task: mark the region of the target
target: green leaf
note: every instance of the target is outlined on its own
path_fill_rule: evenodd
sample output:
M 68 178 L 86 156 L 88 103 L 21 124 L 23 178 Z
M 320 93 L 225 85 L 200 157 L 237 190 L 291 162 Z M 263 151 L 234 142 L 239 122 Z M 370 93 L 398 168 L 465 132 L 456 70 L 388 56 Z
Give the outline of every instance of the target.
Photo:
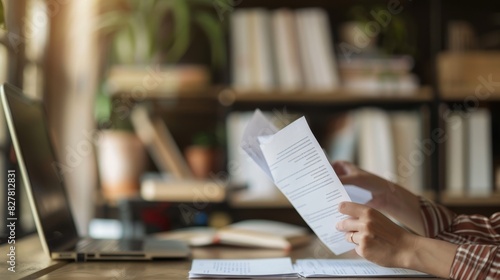
M 138 13 L 133 15 L 135 19 L 130 22 L 131 33 L 134 35 L 134 40 L 130 43 L 134 44 L 134 62 L 142 64 L 149 63 L 151 59 L 151 50 L 150 45 L 154 39 L 151 39 L 152 35 L 150 34 L 151 30 L 149 30 L 145 22 L 144 14 Z
M 3 1 L 0 1 L 0 28 L 5 28 L 5 19 L 4 8 Z
M 208 38 L 210 42 L 211 46 L 212 64 L 217 67 L 221 67 L 225 65 L 226 61 L 226 46 L 225 44 L 223 28 L 219 20 L 214 17 L 214 15 L 208 12 L 199 12 L 195 14 L 194 19 L 204 31 Z
M 104 14 L 99 17 L 96 24 L 95 29 L 101 32 L 102 34 L 107 35 L 116 31 L 124 27 L 128 22 L 129 18 L 129 13 L 122 11 L 111 11 Z
M 175 62 L 179 60 L 186 52 L 189 46 L 190 39 L 191 35 L 189 23 L 190 23 L 190 12 L 189 7 L 186 1 L 182 0 L 174 0 L 173 10 L 174 32 L 174 38 L 172 46 L 168 51 L 167 55 L 167 59 L 171 62 Z
M 111 115 L 112 108 L 111 103 L 111 98 L 109 95 L 105 94 L 103 89 L 101 89 L 96 96 L 95 103 L 95 108 L 94 112 L 96 121 L 97 120 L 98 124 L 102 124 L 106 122 L 110 119 Z
M 135 51 L 134 36 L 133 32 L 130 26 L 127 26 L 127 28 L 121 30 L 115 35 L 113 47 L 114 46 L 116 57 L 119 63 L 134 63 L 134 55 Z

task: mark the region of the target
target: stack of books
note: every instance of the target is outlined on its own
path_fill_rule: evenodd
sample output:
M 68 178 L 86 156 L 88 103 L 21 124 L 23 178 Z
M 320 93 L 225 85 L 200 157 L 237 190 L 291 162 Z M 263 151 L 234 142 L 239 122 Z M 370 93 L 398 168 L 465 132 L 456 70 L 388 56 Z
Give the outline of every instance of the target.
M 410 72 L 414 65 L 413 57 L 406 55 L 392 55 L 366 54 L 364 55 L 346 56 L 339 58 L 339 68 L 340 76 L 342 80 L 344 88 L 357 92 L 369 93 L 402 94 L 409 94 L 415 92 L 419 86 L 419 81 L 417 76 Z

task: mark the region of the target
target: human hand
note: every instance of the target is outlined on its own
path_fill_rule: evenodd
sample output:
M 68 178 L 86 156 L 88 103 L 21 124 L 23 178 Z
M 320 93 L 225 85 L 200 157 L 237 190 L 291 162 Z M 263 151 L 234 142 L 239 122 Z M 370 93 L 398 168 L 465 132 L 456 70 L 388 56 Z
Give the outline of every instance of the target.
M 345 232 L 345 236 L 346 240 L 357 245 L 355 249 L 358 255 L 366 259 L 382 266 L 393 267 L 406 267 L 411 257 L 411 253 L 415 248 L 418 236 L 407 231 L 394 223 L 380 212 L 368 206 L 350 202 L 342 202 L 339 206 L 339 212 L 351 217 L 337 223 L 336 228 L 340 231 Z
M 420 198 L 404 188 L 396 184 L 359 168 L 351 163 L 343 161 L 338 161 L 331 164 L 343 184 L 355 185 L 371 192 L 373 198 L 366 205 L 391 216 L 408 227 L 418 234 L 424 235 L 425 231 L 422 218 L 420 212 Z
M 331 165 L 343 184 L 350 185 L 355 185 L 371 192 L 373 197 L 374 198 L 366 204 L 380 211 L 387 211 L 387 208 L 395 202 L 396 193 L 401 187 L 393 183 L 371 173 L 364 171 L 353 164 L 345 161 L 336 161 Z

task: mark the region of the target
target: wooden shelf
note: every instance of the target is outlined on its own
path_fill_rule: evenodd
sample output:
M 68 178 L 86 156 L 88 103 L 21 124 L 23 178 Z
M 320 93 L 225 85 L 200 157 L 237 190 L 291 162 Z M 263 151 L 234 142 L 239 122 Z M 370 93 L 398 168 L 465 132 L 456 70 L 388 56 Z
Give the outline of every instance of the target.
M 384 93 L 380 92 L 366 93 L 357 92 L 344 89 L 340 89 L 332 91 L 284 91 L 280 90 L 262 91 L 246 91 L 231 89 L 227 89 L 222 91 L 219 96 L 219 100 L 224 106 L 229 106 L 235 103 L 254 103 L 263 102 L 286 103 L 303 103 L 307 104 L 322 103 L 336 104 L 340 103 L 344 104 L 351 103 L 412 103 L 429 102 L 433 100 L 432 91 L 430 87 L 422 87 L 414 92 L 400 93 Z
M 400 93 L 363 93 L 342 89 L 331 91 L 285 91 L 281 90 L 263 91 L 241 91 L 221 86 L 210 86 L 212 87 L 191 90 L 171 91 L 148 91 L 147 94 L 136 94 L 126 91 L 118 91 L 111 95 L 116 98 L 124 98 L 139 101 L 146 99 L 174 100 L 179 99 L 208 100 L 218 100 L 223 106 L 230 106 L 236 103 L 257 103 L 261 102 L 265 103 L 269 102 L 280 103 L 303 103 L 307 104 L 324 103 L 335 104 L 339 103 L 343 104 L 354 103 L 411 103 L 430 102 L 433 98 L 431 87 L 423 87 L 414 92 Z
M 490 196 L 486 197 L 487 196 L 481 197 L 476 197 L 461 195 L 454 196 L 446 194 L 441 194 L 440 201 L 443 204 L 447 206 L 496 206 L 500 205 L 500 193 L 494 193 Z
M 111 96 L 115 98 L 121 98 L 128 99 L 132 101 L 138 101 L 155 99 L 160 100 L 175 100 L 179 99 L 208 100 L 217 100 L 219 94 L 224 87 L 218 86 L 210 86 L 212 87 L 183 90 L 175 91 L 171 90 L 167 91 L 147 91 L 146 94 L 139 93 L 135 93 L 128 91 L 120 91 L 114 92 Z
M 483 90 L 482 88 L 482 92 L 476 93 L 476 89 L 474 85 L 473 87 L 448 88 L 440 90 L 440 98 L 442 101 L 474 103 L 484 101 L 500 101 L 500 92 L 493 92 L 489 93 Z

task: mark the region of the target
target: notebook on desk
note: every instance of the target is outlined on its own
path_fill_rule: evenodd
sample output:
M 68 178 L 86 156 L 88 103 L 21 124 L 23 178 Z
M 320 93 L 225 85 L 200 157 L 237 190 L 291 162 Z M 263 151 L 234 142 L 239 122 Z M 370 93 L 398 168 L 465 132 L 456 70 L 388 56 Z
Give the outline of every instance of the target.
M 146 260 L 187 257 L 190 252 L 186 244 L 182 242 L 150 239 L 136 240 L 99 240 L 82 237 L 78 235 L 75 223 L 71 211 L 69 201 L 64 184 L 64 180 L 60 179 L 54 166 L 57 161 L 50 138 L 42 103 L 25 98 L 20 90 L 11 85 L 5 84 L 0 89 L 0 95 L 8 126 L 16 154 L 23 181 L 25 185 L 39 236 L 43 249 L 54 259 L 67 259 L 80 261 L 91 260 Z

